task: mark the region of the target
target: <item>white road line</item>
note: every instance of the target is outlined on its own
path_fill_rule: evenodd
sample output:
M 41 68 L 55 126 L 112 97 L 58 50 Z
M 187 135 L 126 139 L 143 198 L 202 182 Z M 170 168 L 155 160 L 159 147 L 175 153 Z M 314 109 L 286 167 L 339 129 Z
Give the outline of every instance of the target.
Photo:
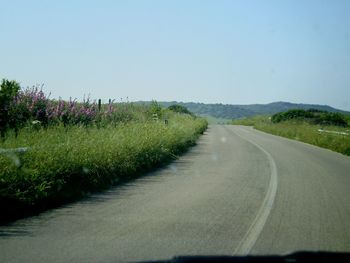
M 236 135 L 252 144 L 262 151 L 268 158 L 271 171 L 270 178 L 269 186 L 267 192 L 260 208 L 256 216 L 248 230 L 238 246 L 235 250 L 235 255 L 247 255 L 251 250 L 255 244 L 260 234 L 261 233 L 273 206 L 277 190 L 277 171 L 276 164 L 271 154 L 259 145 L 249 139 L 245 138 L 233 131 Z

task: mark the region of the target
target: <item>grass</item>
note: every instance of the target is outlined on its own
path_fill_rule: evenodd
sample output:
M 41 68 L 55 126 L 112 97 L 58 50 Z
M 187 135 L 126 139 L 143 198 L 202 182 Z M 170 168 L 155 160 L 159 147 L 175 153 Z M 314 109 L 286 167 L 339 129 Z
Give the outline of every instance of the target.
M 17 138 L 10 133 L 5 140 L 0 143 L 0 148 L 28 147 L 29 151 L 19 154 L 0 154 L 0 205 L 1 209 L 0 220 L 4 221 L 32 211 L 40 210 L 75 199 L 90 192 L 103 189 L 120 180 L 135 177 L 158 166 L 168 162 L 195 143 L 200 134 L 206 129 L 207 123 L 204 119 L 167 112 L 169 122 L 166 126 L 163 121 L 134 121 L 101 127 L 69 126 L 71 127 L 55 126 L 38 130 L 27 128 L 20 131 Z
M 343 135 L 328 133 L 322 133 L 317 130 L 321 129 L 349 133 L 350 129 L 349 127 L 330 126 L 324 126 L 311 124 L 307 122 L 299 120 L 294 120 L 286 121 L 278 123 L 272 123 L 269 116 L 256 116 L 251 118 L 236 120 L 233 121 L 232 124 L 239 125 L 245 125 L 252 126 L 256 129 L 269 133 L 280 136 L 304 142 L 328 149 L 350 156 L 350 135 Z

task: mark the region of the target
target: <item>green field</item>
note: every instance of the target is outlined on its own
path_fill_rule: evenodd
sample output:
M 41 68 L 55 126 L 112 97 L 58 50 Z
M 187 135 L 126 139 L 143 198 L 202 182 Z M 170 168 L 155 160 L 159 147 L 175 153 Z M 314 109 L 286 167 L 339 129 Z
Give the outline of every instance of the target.
M 300 120 L 291 120 L 277 123 L 273 123 L 270 116 L 257 116 L 249 118 L 234 120 L 231 124 L 238 125 L 242 125 L 253 126 L 255 129 L 276 135 L 296 140 L 304 142 L 335 151 L 346 155 L 350 155 L 350 135 L 345 135 L 334 133 L 333 132 L 343 132 L 349 134 L 350 132 L 350 127 L 341 127 L 332 125 L 330 126 L 311 124 L 309 122 Z M 332 132 L 320 132 L 321 129 Z M 346 117 L 349 123 L 349 116 Z

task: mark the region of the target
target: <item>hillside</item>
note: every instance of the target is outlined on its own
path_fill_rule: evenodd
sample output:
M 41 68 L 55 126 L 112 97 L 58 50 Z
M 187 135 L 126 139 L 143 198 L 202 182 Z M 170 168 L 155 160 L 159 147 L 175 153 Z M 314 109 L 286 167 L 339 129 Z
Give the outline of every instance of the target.
M 199 115 L 208 115 L 212 116 L 216 118 L 229 119 L 235 119 L 265 114 L 273 114 L 284 111 L 292 109 L 309 109 L 311 108 L 326 111 L 333 112 L 337 112 L 341 113 L 350 114 L 350 112 L 343 111 L 326 105 L 306 104 L 300 104 L 285 102 L 275 102 L 267 104 L 259 104 L 241 105 L 219 104 L 209 104 L 189 102 L 177 102 L 173 101 L 171 102 L 159 102 L 162 106 L 167 107 L 173 104 L 178 104 L 186 107 L 192 112 Z

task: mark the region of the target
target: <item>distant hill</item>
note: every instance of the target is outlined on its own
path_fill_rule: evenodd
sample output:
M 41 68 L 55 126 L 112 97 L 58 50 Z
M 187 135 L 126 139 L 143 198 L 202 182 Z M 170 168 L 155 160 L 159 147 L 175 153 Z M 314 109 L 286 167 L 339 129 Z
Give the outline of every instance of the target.
M 219 104 L 209 104 L 189 102 L 179 102 L 173 101 L 171 102 L 159 102 L 162 106 L 167 107 L 174 104 L 178 104 L 186 107 L 192 112 L 198 115 L 208 115 L 216 118 L 229 119 L 235 119 L 265 114 L 273 114 L 284 111 L 292 109 L 310 109 L 310 108 L 332 112 L 337 112 L 346 114 L 350 114 L 350 112 L 343 111 L 326 105 L 302 104 L 291 103 L 287 102 L 275 102 L 267 104 L 259 104 L 241 105 Z

